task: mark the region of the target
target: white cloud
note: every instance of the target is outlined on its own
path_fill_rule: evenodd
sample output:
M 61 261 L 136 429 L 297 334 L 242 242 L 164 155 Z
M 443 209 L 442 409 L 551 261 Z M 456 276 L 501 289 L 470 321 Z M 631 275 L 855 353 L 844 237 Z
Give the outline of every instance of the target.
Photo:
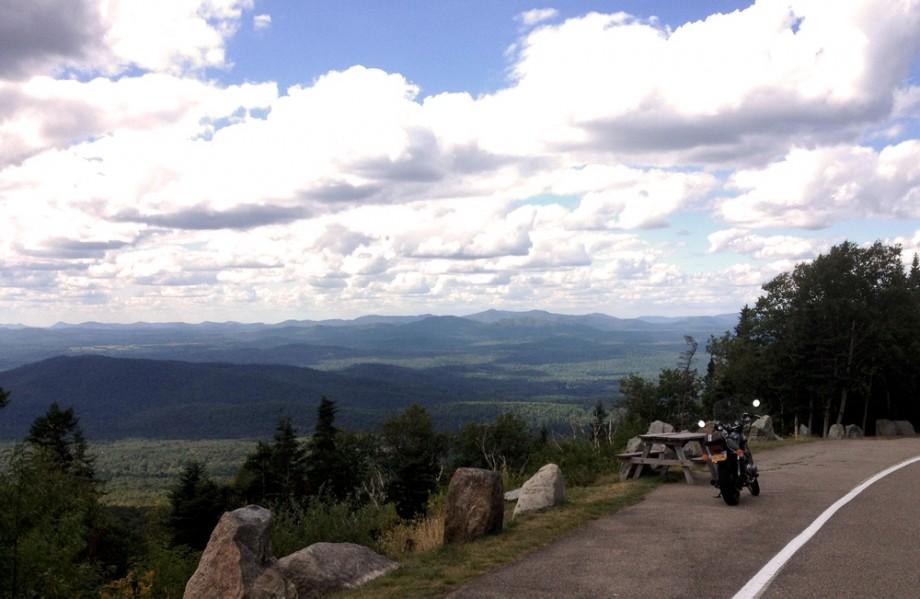
M 256 31 L 261 31 L 267 29 L 271 26 L 272 19 L 270 14 L 259 14 L 253 16 L 253 29 Z
M 725 199 L 721 205 L 721 216 L 729 222 L 751 227 L 789 226 L 813 228 L 823 228 L 841 219 L 875 217 L 900 218 L 920 218 L 920 140 L 909 140 L 877 151 L 871 148 L 858 146 L 838 146 L 812 149 L 794 149 L 782 160 L 758 169 L 739 170 L 731 176 L 727 186 L 740 192 L 736 197 Z
M 729 251 L 751 255 L 759 259 L 768 260 L 789 259 L 798 260 L 815 258 L 820 252 L 828 250 L 830 244 L 824 241 L 788 235 L 778 235 L 762 236 L 747 230 L 734 228 L 719 231 L 708 235 L 710 253 Z
M 249 1 L 106 3 L 100 13 L 104 47 L 85 47 L 63 58 L 44 47 L 31 50 L 37 62 L 11 61 L 7 80 L 0 82 L 0 220 L 9 224 L 0 244 L 0 305 L 10 309 L 105 299 L 112 315 L 143 308 L 164 316 L 179 307 L 208 315 L 238 306 L 303 315 L 302 310 L 399 311 L 478 302 L 608 310 L 724 306 L 747 300 L 775 270 L 821 251 L 823 242 L 784 233 L 762 234 L 757 227 L 822 227 L 850 217 L 920 218 L 920 142 L 911 139 L 879 150 L 855 145 L 866 130 L 908 132 L 916 111 L 916 88 L 903 85 L 909 59 L 917 54 L 920 2 L 883 3 L 757 2 L 750 8 L 670 30 L 623 15 L 592 14 L 535 29 L 521 38 L 508 88 L 477 97 L 458 92 L 419 99 L 419 88 L 403 75 L 356 66 L 280 92 L 272 82 L 225 86 L 201 79 L 202 68 L 229 66 L 224 47 L 253 3 Z M 732 228 L 709 235 L 709 253 L 733 251 L 763 262 L 699 274 L 677 255 L 676 244 L 644 242 L 642 229 L 663 227 L 688 211 L 705 215 L 715 194 L 728 190 L 713 209 Z M 22 73 L 49 60 L 110 75 L 130 65 L 147 74 L 83 81 Z M 520 18 L 531 26 L 558 15 L 547 13 Z M 568 198 L 563 204 L 540 205 L 544 195 Z M 131 29 L 139 17 L 150 29 Z
M 525 27 L 530 27 L 557 17 L 559 13 L 557 9 L 551 8 L 540 8 L 538 9 L 532 9 L 521 13 L 516 16 L 516 20 Z

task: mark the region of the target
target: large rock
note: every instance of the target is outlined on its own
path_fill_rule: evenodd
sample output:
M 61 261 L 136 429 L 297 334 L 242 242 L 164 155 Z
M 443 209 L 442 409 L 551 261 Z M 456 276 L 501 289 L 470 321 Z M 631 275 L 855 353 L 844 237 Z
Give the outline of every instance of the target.
M 845 432 L 845 437 L 849 439 L 856 439 L 864 437 L 864 432 L 860 426 L 854 424 L 846 425 Z
M 521 494 L 514 509 L 513 518 L 522 513 L 537 510 L 557 505 L 565 501 L 565 485 L 562 473 L 558 466 L 554 464 L 546 464 L 536 474 L 525 482 L 521 489 Z
M 504 500 L 507 502 L 512 502 L 517 501 L 520 495 L 521 489 L 519 488 L 504 493 Z
M 674 426 L 668 423 L 658 420 L 654 420 L 649 426 L 647 434 L 652 434 L 673 433 L 675 430 Z M 667 448 L 664 444 L 653 444 L 651 451 L 654 453 L 664 452 Z
M 902 436 L 913 436 L 916 434 L 915 430 L 913 426 L 910 421 L 904 420 L 898 420 L 893 422 L 896 429 L 897 435 Z
M 876 436 L 882 437 L 897 436 L 898 432 L 896 425 L 890 420 L 884 419 L 880 419 L 875 422 Z
M 762 416 L 752 423 L 748 438 L 751 440 L 765 440 L 769 441 L 776 440 L 779 438 L 775 433 L 773 429 L 772 420 L 770 416 L 766 415 Z
M 845 427 L 841 424 L 834 424 L 830 426 L 828 431 L 827 438 L 829 440 L 840 440 L 844 438 L 846 434 Z
M 671 433 L 675 431 L 674 426 L 668 423 L 658 420 L 654 420 L 650 425 L 648 430 L 648 434 L 652 434 Z
M 631 438 L 627 441 L 626 448 L 626 452 L 632 453 L 641 451 L 643 443 L 640 437 L 636 436 Z
M 811 433 L 809 427 L 803 424 L 800 424 L 798 430 L 798 436 L 801 438 L 807 438 L 811 436 Z
M 454 473 L 449 484 L 444 525 L 444 543 L 463 542 L 489 533 L 498 532 L 502 529 L 504 509 L 504 499 L 501 476 L 497 472 L 475 468 L 459 468 Z
M 250 505 L 224 514 L 213 531 L 208 544 L 200 560 L 198 567 L 186 585 L 184 599 L 212 599 L 216 598 L 249 599 L 299 599 L 295 585 L 286 580 L 277 562 L 272 555 L 269 536 L 272 517 L 269 510 L 255 505 Z
M 278 565 L 286 577 L 296 588 L 298 599 L 320 597 L 333 592 L 356 588 L 397 568 L 398 563 L 388 559 L 363 546 L 350 543 L 316 543 L 278 560 Z

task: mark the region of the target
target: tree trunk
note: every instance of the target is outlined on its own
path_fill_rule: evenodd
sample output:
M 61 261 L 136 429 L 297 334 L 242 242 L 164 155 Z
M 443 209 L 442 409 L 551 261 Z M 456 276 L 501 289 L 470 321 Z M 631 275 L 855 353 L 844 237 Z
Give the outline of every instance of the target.
M 825 403 L 824 417 L 823 424 L 823 432 L 822 437 L 826 438 L 828 434 L 830 424 L 831 410 L 831 404 L 832 400 L 830 396 Z
M 799 417 L 797 411 L 794 418 L 794 438 L 797 440 L 799 437 Z
M 868 434 L 867 427 L 868 418 L 869 404 L 871 400 L 872 392 L 873 381 L 874 377 L 870 377 L 867 393 L 865 400 L 864 411 L 862 422 L 862 429 L 864 434 Z
M 808 430 L 810 435 L 814 434 L 813 422 L 814 418 L 814 398 L 813 396 L 809 398 L 808 426 Z
M 852 364 L 854 356 L 855 342 L 855 334 L 856 322 L 852 319 L 850 331 L 850 340 L 848 356 L 846 368 L 846 377 L 841 394 L 841 401 L 836 421 L 837 424 L 842 424 L 847 401 L 849 386 L 849 381 L 852 369 Z

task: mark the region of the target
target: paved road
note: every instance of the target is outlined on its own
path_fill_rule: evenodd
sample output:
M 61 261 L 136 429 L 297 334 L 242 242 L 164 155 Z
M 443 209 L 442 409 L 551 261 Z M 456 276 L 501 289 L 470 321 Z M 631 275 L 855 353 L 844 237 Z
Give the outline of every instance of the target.
M 732 597 L 757 571 L 825 509 L 865 479 L 884 468 L 920 454 L 920 437 L 898 439 L 821 442 L 785 447 L 755 455 L 761 474 L 761 496 L 743 495 L 739 506 L 726 507 L 701 472 L 697 480 L 705 484 L 691 486 L 679 481 L 659 487 L 642 502 L 572 532 L 555 543 L 522 560 L 476 580 L 451 596 L 459 598 L 528 597 L 618 598 L 641 597 L 709 598 Z M 877 483 L 841 510 L 793 559 L 768 589 L 766 597 L 920 597 L 920 465 L 914 464 Z

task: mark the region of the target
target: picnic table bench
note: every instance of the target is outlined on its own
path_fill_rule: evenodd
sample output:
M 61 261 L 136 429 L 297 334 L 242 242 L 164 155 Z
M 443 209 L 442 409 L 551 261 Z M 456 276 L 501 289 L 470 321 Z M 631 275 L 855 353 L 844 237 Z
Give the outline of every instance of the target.
M 702 433 L 652 433 L 639 435 L 642 445 L 641 451 L 623 453 L 616 456 L 624 463 L 620 475 L 622 480 L 626 480 L 631 476 L 636 479 L 640 477 L 645 465 L 664 467 L 663 476 L 670 466 L 679 466 L 682 470 L 687 484 L 695 484 L 690 468 L 696 460 L 708 464 L 711 474 L 715 476 L 713 463 L 708 458 L 708 450 L 703 442 L 706 435 Z M 699 442 L 704 455 L 697 460 L 688 457 L 684 449 L 685 445 L 694 441 Z M 654 445 L 664 445 L 665 451 L 653 451 Z M 672 450 L 674 457 L 669 457 L 668 449 Z

